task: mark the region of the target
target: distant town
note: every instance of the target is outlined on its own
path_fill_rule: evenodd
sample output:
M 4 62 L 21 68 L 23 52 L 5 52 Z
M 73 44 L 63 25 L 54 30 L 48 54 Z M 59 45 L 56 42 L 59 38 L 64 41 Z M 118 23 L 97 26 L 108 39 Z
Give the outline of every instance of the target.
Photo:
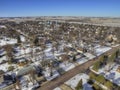
M 120 18 L 102 17 L 76 17 L 68 16 L 70 17 L 64 16 L 66 17 L 58 16 L 42 16 L 40 17 L 8 17 L 0 18 L 0 90 L 120 90 Z

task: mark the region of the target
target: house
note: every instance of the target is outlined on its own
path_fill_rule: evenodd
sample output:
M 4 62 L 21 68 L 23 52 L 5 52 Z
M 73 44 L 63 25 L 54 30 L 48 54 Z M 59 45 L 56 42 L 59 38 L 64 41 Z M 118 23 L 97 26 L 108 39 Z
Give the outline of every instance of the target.
M 17 79 L 16 78 L 16 74 L 11 72 L 8 72 L 4 74 L 0 77 L 2 80 L 0 83 L 0 90 L 13 90 L 15 88 L 13 83 L 16 83 Z
M 0 28 L 2 28 L 6 29 L 7 27 L 4 25 L 0 25 Z
M 4 80 L 3 75 L 0 75 L 0 82 L 1 84 Z
M 76 58 L 77 60 L 83 58 L 81 57 L 85 57 L 85 55 L 81 53 L 77 53 L 76 56 Z
M 81 47 L 77 48 L 77 52 L 79 53 L 83 53 L 83 48 L 79 48 Z
M 119 57 L 114 60 L 119 64 L 120 64 L 120 56 L 117 56 Z
M 6 52 L 4 49 L 1 49 L 0 52 L 0 63 L 5 63 L 3 62 L 7 61 Z
M 24 67 L 23 68 L 16 71 L 16 76 L 22 76 L 27 74 L 33 71 L 35 73 L 39 75 L 40 74 L 41 76 L 42 72 L 42 69 L 40 67 L 32 65 L 28 65 Z
M 30 65 L 24 67 L 23 68 L 16 71 L 16 75 L 18 76 L 22 76 L 29 73 L 30 71 L 35 70 L 34 66 Z
M 4 82 L 8 83 L 12 83 L 11 84 L 16 82 L 16 74 L 14 73 L 10 74 L 7 74 L 3 75 Z
M 4 49 L 0 49 L 0 57 L 4 56 L 6 53 Z
M 117 69 L 117 70 L 120 74 L 120 65 Z

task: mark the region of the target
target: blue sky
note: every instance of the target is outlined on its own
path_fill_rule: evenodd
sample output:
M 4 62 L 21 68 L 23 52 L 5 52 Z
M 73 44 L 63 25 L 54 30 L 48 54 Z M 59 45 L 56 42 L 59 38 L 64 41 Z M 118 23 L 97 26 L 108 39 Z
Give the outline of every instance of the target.
M 120 17 L 120 0 L 0 0 L 0 17 L 9 17 L 26 16 L 87 16 L 104 17 L 108 16 L 113 17 Z

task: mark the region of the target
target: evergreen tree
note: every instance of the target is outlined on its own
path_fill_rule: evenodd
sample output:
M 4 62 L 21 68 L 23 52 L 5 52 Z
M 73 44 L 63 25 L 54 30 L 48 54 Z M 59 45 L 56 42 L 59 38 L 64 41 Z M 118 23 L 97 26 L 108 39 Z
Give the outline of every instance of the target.
M 98 71 L 98 70 L 100 67 L 100 61 L 99 61 L 95 63 L 93 67 L 93 70 Z
M 17 38 L 17 43 L 21 43 L 21 41 L 20 34 Z
M 73 59 L 73 61 L 76 61 L 76 56 L 74 54 Z
M 116 58 L 118 58 L 118 55 L 119 57 L 120 52 L 118 49 L 116 52 Z
M 82 79 L 81 79 L 75 88 L 77 90 L 83 90 Z
M 36 37 L 34 41 L 34 44 L 37 46 L 39 42 L 39 39 Z

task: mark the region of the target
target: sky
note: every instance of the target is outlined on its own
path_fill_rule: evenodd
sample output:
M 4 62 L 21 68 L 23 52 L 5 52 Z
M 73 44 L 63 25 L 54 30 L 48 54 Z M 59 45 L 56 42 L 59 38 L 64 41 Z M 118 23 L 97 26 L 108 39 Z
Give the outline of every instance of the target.
M 120 0 L 0 0 L 0 17 L 9 17 L 30 16 L 83 16 L 100 17 L 120 17 Z

